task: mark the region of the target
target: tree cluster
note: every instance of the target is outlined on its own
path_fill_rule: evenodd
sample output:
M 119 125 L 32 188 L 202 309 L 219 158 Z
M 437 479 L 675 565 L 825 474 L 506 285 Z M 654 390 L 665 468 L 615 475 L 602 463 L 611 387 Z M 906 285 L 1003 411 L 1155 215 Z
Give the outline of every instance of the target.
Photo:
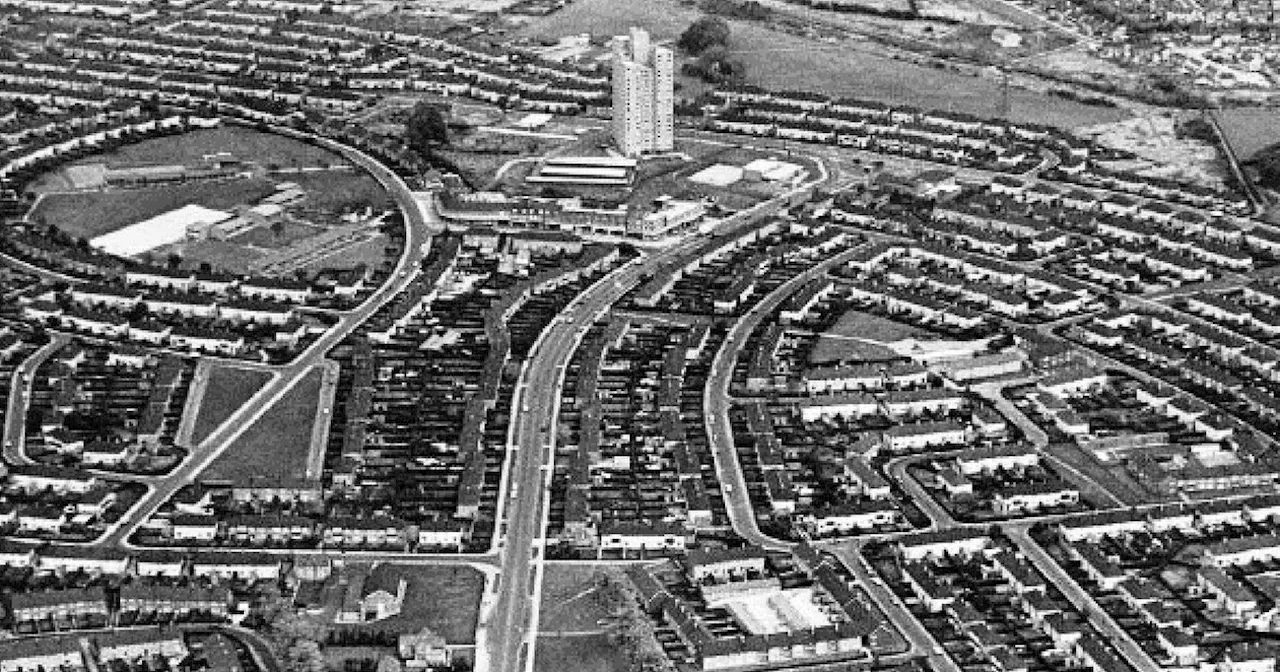
M 1247 162 L 1249 167 L 1256 172 L 1258 185 L 1266 189 L 1280 190 L 1280 143 L 1262 150 Z
M 404 137 L 406 145 L 423 157 L 429 156 L 435 147 L 447 145 L 449 141 L 449 134 L 447 122 L 444 112 L 440 107 L 423 101 L 414 105 L 405 122 Z
M 596 601 L 612 615 L 607 631 L 610 641 L 621 647 L 626 654 L 629 672 L 673 672 L 674 667 L 657 640 L 652 623 L 640 612 L 634 592 L 629 583 L 610 572 L 600 571 L 594 576 Z
M 317 619 L 298 614 L 288 607 L 281 607 L 272 620 L 267 635 L 277 653 L 282 665 L 284 672 L 327 672 L 327 664 L 320 644 L 328 638 L 328 627 Z
M 717 16 L 703 16 L 695 21 L 682 33 L 677 42 L 677 46 L 688 54 L 696 56 L 702 54 L 712 48 L 726 48 L 730 35 L 730 28 L 726 20 Z
M 682 66 L 682 72 L 687 75 L 698 78 L 712 84 L 739 83 L 745 78 L 746 70 L 745 62 L 739 58 L 730 56 L 727 50 L 722 47 L 718 47 L 707 50 L 694 60 L 686 63 Z

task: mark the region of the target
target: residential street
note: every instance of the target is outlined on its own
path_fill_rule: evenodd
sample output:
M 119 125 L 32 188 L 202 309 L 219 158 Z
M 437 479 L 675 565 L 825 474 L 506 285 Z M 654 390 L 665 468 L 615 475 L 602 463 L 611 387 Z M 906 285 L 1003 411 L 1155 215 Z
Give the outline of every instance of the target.
M 758 303 L 744 316 L 735 323 L 712 362 L 703 398 L 707 435 L 726 502 L 726 508 L 732 528 L 750 543 L 772 548 L 785 548 L 791 544 L 763 534 L 759 528 L 733 440 L 729 419 L 729 410 L 732 404 L 730 389 L 735 360 L 756 327 L 789 296 L 806 283 L 821 276 L 855 255 L 862 246 L 829 258 L 786 281 Z
M 960 668 L 941 648 L 920 622 L 911 615 L 906 606 L 885 584 L 883 580 L 869 567 L 861 553 L 863 541 L 852 541 L 825 548 L 839 558 L 855 577 L 859 586 L 865 589 L 877 606 L 891 621 L 910 644 L 912 653 L 927 657 L 936 672 L 960 672 Z
M 287 365 L 280 368 L 277 376 L 268 382 L 198 446 L 194 447 L 189 458 L 163 479 L 153 482 L 146 495 L 100 537 L 94 546 L 116 547 L 183 486 L 191 482 L 214 460 L 233 445 L 238 438 L 284 396 L 290 388 L 316 365 L 322 362 L 329 351 L 412 282 L 421 270 L 421 262 L 426 257 L 430 240 L 428 230 L 437 226 L 435 212 L 421 205 L 400 177 L 376 160 L 360 151 L 331 143 L 331 148 L 340 149 L 345 156 L 370 172 L 396 200 L 405 216 L 407 232 L 404 251 L 387 282 L 357 308 L 343 314 L 336 323 Z
M 1030 526 L 1024 523 L 1004 526 L 1006 532 L 1026 558 L 1034 564 L 1046 578 L 1063 592 L 1067 598 L 1091 622 L 1138 672 L 1161 672 L 1161 667 L 1155 663 L 1151 659 L 1122 627 L 1038 544 L 1030 538 L 1028 531 Z
M 3 459 L 6 464 L 15 465 L 28 465 L 34 463 L 25 453 L 25 434 L 28 404 L 32 391 L 36 370 L 41 364 L 70 341 L 69 337 L 62 335 L 54 335 L 50 342 L 35 352 L 16 368 L 10 382 L 10 388 L 3 432 Z

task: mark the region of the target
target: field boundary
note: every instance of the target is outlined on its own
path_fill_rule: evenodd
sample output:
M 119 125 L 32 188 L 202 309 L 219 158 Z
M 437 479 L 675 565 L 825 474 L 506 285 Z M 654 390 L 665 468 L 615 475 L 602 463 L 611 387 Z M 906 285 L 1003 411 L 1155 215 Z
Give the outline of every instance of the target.
M 194 430 L 206 389 L 210 371 L 213 361 L 202 357 L 197 363 L 193 373 L 193 377 L 184 406 L 179 424 L 174 436 L 175 445 L 186 447 L 191 447 L 191 437 Z
M 313 423 L 311 439 L 305 472 L 307 480 L 318 479 L 322 476 L 324 458 L 329 438 L 340 370 L 340 364 L 331 360 L 326 360 L 317 367 L 321 370 L 322 378 L 317 410 Z
M 214 373 L 221 369 L 230 369 L 246 371 L 259 371 L 267 375 L 258 389 L 266 385 L 275 374 L 271 370 L 246 364 L 232 364 L 212 358 L 200 357 L 193 372 L 193 379 L 188 392 L 181 419 L 174 438 L 175 445 L 191 449 L 197 446 L 193 436 L 198 426 L 201 412 L 204 408 L 209 383 Z M 217 426 L 210 428 L 210 433 L 216 430 Z M 225 417 L 218 425 L 226 421 Z

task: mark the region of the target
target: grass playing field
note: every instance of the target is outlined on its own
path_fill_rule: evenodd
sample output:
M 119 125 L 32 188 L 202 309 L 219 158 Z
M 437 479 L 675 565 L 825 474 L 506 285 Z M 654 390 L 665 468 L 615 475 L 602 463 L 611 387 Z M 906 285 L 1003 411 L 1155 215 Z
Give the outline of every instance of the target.
M 202 156 L 226 152 L 241 160 L 259 163 L 264 166 L 295 167 L 347 165 L 347 161 L 337 154 L 292 138 L 232 125 L 224 125 L 215 128 L 195 130 L 184 134 L 151 139 L 122 147 L 112 152 L 85 159 L 77 163 L 182 163 L 200 160 Z
M 219 210 L 228 210 L 237 205 L 254 203 L 275 190 L 271 181 L 254 178 L 180 184 L 154 188 L 120 191 L 46 194 L 31 215 L 31 220 L 53 225 L 73 236 L 90 239 L 178 208 L 188 204 L 196 204 Z

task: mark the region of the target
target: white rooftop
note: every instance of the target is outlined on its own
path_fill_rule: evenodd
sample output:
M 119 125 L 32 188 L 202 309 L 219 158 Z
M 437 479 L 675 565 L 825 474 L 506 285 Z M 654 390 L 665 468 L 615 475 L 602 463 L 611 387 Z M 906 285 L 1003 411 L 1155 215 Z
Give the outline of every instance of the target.
M 283 207 L 278 204 L 272 203 L 262 203 L 249 208 L 250 212 L 258 216 L 265 218 L 270 218 L 280 215 L 283 211 Z
M 514 123 L 517 128 L 529 130 L 540 128 L 544 126 L 553 119 L 553 115 L 546 113 L 530 113 Z
M 89 241 L 92 247 L 113 255 L 128 257 L 139 255 L 148 251 L 185 240 L 189 227 L 214 224 L 229 220 L 233 214 L 191 204 L 97 237 Z
M 781 590 L 745 593 L 725 602 L 721 605 L 728 610 L 741 627 L 752 634 L 763 635 L 810 630 L 814 628 L 829 626 L 832 622 L 830 617 L 818 604 L 814 588 L 797 588 Z
M 715 164 L 699 171 L 689 177 L 690 181 L 717 187 L 727 187 L 741 180 L 743 173 L 743 169 L 739 167 L 725 164 Z
M 757 159 L 748 163 L 742 168 L 746 171 L 759 173 L 764 180 L 776 182 L 788 182 L 798 177 L 804 170 L 802 166 L 793 163 L 785 162 L 774 159 Z
M 543 166 L 591 166 L 621 168 L 634 168 L 638 162 L 634 158 L 606 156 L 562 156 L 546 158 Z

